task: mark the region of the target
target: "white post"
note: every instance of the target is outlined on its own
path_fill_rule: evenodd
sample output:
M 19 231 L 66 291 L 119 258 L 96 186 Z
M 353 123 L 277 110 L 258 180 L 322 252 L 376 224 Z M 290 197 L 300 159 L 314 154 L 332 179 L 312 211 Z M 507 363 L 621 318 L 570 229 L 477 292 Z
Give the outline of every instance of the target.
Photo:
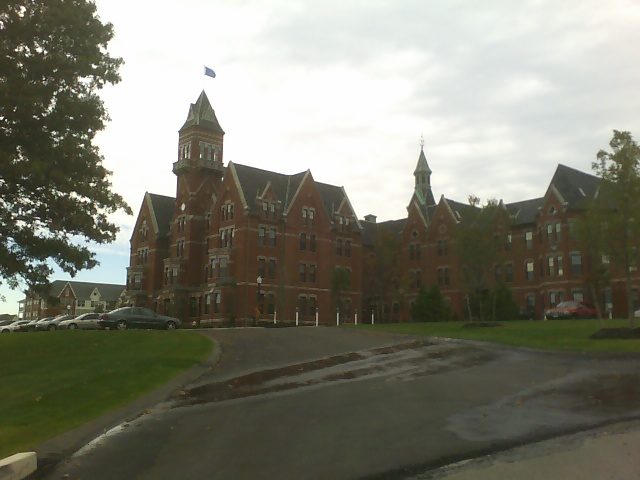
M 355 312 L 355 316 L 354 317 L 355 321 L 355 325 L 359 324 L 358 323 L 358 316 L 357 312 Z
M 296 308 L 296 312 L 295 316 L 296 322 L 296 326 L 299 326 L 299 312 L 298 308 Z
M 274 324 L 278 323 L 277 322 L 277 310 L 274 309 Z
M 315 326 L 317 327 L 319 323 L 318 314 L 318 309 L 316 309 L 315 320 Z
M 372 310 L 371 315 L 371 323 L 373 326 L 374 322 L 374 313 Z
M 339 320 L 339 309 L 337 309 L 336 312 L 336 324 L 338 327 L 340 323 Z

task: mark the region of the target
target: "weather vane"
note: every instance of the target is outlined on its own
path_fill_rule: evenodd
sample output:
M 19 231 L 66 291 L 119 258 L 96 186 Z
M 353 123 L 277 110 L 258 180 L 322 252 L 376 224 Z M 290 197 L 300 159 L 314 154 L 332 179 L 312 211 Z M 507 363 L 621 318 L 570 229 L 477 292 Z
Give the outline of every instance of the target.
M 422 150 L 424 147 L 425 142 L 424 141 L 424 137 L 422 133 L 420 139 L 420 145 Z

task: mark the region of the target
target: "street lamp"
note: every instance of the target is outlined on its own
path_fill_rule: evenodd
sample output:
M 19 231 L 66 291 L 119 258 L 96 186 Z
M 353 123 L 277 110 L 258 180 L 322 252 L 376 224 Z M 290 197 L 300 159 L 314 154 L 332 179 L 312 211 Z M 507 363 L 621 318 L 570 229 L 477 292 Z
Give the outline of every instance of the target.
M 256 309 L 256 313 L 255 317 L 257 322 L 259 316 L 261 312 L 260 307 L 259 309 L 261 294 L 261 287 L 263 280 L 261 276 L 259 275 L 256 280 L 257 284 L 257 288 Z

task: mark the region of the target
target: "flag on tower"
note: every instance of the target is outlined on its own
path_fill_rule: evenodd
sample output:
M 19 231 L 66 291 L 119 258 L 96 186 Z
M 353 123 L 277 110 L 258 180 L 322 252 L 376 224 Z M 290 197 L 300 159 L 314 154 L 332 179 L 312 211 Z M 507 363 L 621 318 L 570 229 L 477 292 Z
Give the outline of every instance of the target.
M 214 70 L 206 66 L 204 66 L 204 72 L 205 76 L 209 76 L 213 78 L 217 77 L 214 71 Z

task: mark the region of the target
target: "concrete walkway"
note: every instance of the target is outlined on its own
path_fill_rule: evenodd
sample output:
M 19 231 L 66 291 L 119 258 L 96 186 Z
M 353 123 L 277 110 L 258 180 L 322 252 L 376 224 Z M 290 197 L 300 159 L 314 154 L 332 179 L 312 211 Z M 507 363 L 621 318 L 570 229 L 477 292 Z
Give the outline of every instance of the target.
M 635 421 L 609 426 L 591 431 L 563 437 L 520 447 L 501 453 L 459 463 L 413 477 L 416 480 L 484 480 L 507 479 L 530 480 L 629 480 L 640 479 L 640 421 Z

